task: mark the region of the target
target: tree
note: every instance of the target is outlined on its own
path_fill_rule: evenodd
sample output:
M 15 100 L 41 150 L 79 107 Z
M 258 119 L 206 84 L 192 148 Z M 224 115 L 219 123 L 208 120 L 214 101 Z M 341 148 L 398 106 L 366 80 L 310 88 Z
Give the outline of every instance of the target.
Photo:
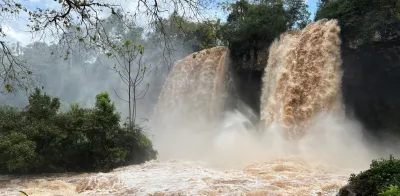
M 331 0 L 320 0 L 317 2 L 317 6 L 320 7 L 324 6 L 324 5 L 330 1 Z
M 250 60 L 252 50 L 254 53 L 254 58 L 257 59 L 257 53 L 260 48 L 259 44 L 264 43 L 269 43 L 276 37 L 287 29 L 286 23 L 288 21 L 285 17 L 285 11 L 281 3 L 272 4 L 263 3 L 255 4 L 251 4 L 246 0 L 242 0 L 231 5 L 228 9 L 230 13 L 227 19 L 227 23 L 221 28 L 222 39 L 227 41 L 232 55 L 239 58 L 245 57 L 247 61 Z
M 339 195 L 358 195 L 362 196 L 379 195 L 399 195 L 400 177 L 400 160 L 394 158 L 391 154 L 388 159 L 372 160 L 371 164 L 369 169 L 361 172 L 358 174 L 351 174 L 348 185 L 340 189 Z M 398 194 L 389 194 L 392 192 Z
M 400 1 L 398 1 L 397 6 L 397 12 L 399 20 L 400 20 Z
M 182 11 L 189 15 L 198 16 L 201 10 L 207 2 L 191 0 L 150 1 L 139 0 L 134 13 L 124 12 L 117 12 L 118 9 L 123 10 L 122 6 L 103 2 L 100 0 L 63 0 L 55 1 L 60 7 L 52 8 L 46 8 L 38 7 L 34 10 L 27 7 L 15 0 L 0 0 L 0 5 L 1 9 L 0 16 L 0 84 L 4 90 L 1 92 L 12 92 L 21 89 L 27 89 L 31 85 L 30 76 L 32 72 L 29 65 L 19 59 L 19 55 L 15 53 L 9 43 L 6 41 L 7 35 L 3 27 L 4 22 L 11 17 L 16 17 L 28 14 L 28 26 L 32 34 L 43 38 L 47 34 L 56 39 L 57 47 L 66 52 L 65 59 L 68 59 L 69 54 L 74 48 L 77 43 L 84 42 L 87 48 L 105 50 L 110 49 L 110 43 L 114 38 L 105 32 L 105 28 L 101 14 L 107 12 L 119 18 L 135 18 L 144 15 L 148 17 L 149 23 L 161 22 L 163 12 L 168 11 L 172 12 L 171 8 Z M 161 33 L 166 33 L 162 29 Z M 125 27 L 129 25 L 124 23 Z
M 17 173 L 21 174 L 28 173 L 79 171 L 108 171 L 113 168 L 124 165 L 139 163 L 155 158 L 157 153 L 152 148 L 151 142 L 146 136 L 142 134 L 139 127 L 130 128 L 120 125 L 120 116 L 107 92 L 97 94 L 94 108 L 81 108 L 75 103 L 67 113 L 57 112 L 59 103 L 58 99 L 48 96 L 37 89 L 30 97 L 30 103 L 28 107 L 21 109 L 0 106 L 0 174 Z M 45 115 L 38 116 L 33 110 L 42 111 Z
M 13 132 L 8 135 L 4 137 L 1 137 L 0 144 L 0 159 L 3 161 L 0 167 L 0 171 L 19 172 L 26 172 L 30 170 L 34 165 L 33 163 L 36 158 L 35 151 L 36 146 L 34 142 L 28 140 L 26 136 L 21 133 Z
M 332 19 L 338 19 L 341 28 L 341 32 L 343 41 L 355 46 L 368 42 L 379 40 L 389 40 L 398 37 L 397 34 L 400 30 L 400 21 L 398 17 L 396 8 L 399 4 L 399 0 L 388 0 L 384 1 L 376 0 L 336 0 L 334 1 L 325 1 L 319 5 L 316 15 L 315 20 L 318 20 L 323 18 Z
M 107 56 L 112 57 L 117 61 L 117 64 L 113 66 L 113 70 L 118 73 L 121 79 L 126 85 L 127 89 L 128 97 L 127 99 L 122 98 L 118 93 L 116 93 L 119 98 L 124 101 L 128 103 L 129 117 L 129 127 L 134 128 L 137 111 L 136 113 L 136 104 L 137 100 L 144 98 L 149 86 L 148 82 L 143 88 L 142 83 L 149 69 L 142 61 L 144 51 L 144 47 L 140 44 L 136 44 L 131 42 L 130 40 L 126 40 L 117 50 L 117 54 L 107 53 Z
M 179 15 L 178 12 L 173 12 L 167 19 L 163 19 L 161 23 L 155 23 L 155 30 L 158 35 L 164 35 L 161 32 L 163 29 L 166 33 L 164 38 L 170 40 L 170 42 L 175 43 L 186 46 L 190 49 L 189 53 L 198 51 L 216 46 L 218 41 L 217 32 L 220 26 L 220 21 L 207 20 L 198 22 L 196 21 L 191 21 L 184 17 Z
M 34 92 L 29 96 L 29 104 L 27 108 L 27 112 L 28 112 L 30 117 L 31 116 L 36 119 L 43 120 L 41 119 L 47 120 L 54 116 L 55 116 L 59 109 L 60 105 L 60 100 L 57 98 L 52 98 L 48 95 L 44 94 L 42 96 L 40 89 L 36 88 Z
M 262 0 L 251 3 L 246 0 L 241 0 L 223 7 L 229 12 L 227 23 L 222 26 L 219 33 L 223 41 L 227 44 L 230 49 L 232 56 L 238 59 L 253 60 L 258 60 L 258 50 L 265 49 L 264 47 L 270 43 L 282 33 L 289 29 L 301 28 L 308 24 L 310 14 L 307 10 L 307 6 L 303 0 Z
M 286 0 L 285 2 L 287 15 L 288 19 L 287 25 L 289 29 L 298 28 L 300 29 L 305 27 L 305 26 L 311 22 L 310 19 L 310 12 L 308 12 L 307 8 L 308 8 L 307 4 L 304 3 L 304 0 Z

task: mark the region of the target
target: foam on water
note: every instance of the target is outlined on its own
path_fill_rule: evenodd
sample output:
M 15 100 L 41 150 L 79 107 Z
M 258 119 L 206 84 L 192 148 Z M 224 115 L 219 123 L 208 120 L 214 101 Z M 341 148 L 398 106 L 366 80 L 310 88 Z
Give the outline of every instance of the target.
M 246 116 L 237 111 L 224 111 L 230 83 L 228 49 L 223 47 L 217 47 L 190 55 L 177 63 L 168 78 L 156 107 L 151 131 L 155 136 L 152 140 L 159 153 L 158 160 L 145 163 L 116 169 L 110 173 L 43 175 L 16 177 L 0 180 L 0 195 L 17 195 L 19 190 L 26 191 L 30 196 L 39 195 L 210 195 L 335 195 L 341 186 L 345 184 L 350 174 L 367 168 L 371 159 L 379 157 L 363 142 L 362 127 L 353 121 L 346 119 L 337 111 L 341 111 L 340 88 L 340 49 L 339 28 L 335 20 L 323 20 L 311 24 L 301 31 L 284 33 L 280 41 L 274 42 L 271 47 L 269 60 L 265 75 L 261 100 L 261 117 L 267 126 L 260 130 L 253 125 Z
M 173 160 L 161 162 L 157 161 L 151 161 L 141 165 L 120 168 L 110 173 L 105 173 L 38 178 L 28 177 L 22 180 L 15 180 L 11 183 L 3 184 L 0 190 L 0 195 L 18 195 L 17 190 L 23 190 L 32 196 L 45 195 L 136 195 L 140 196 L 151 195 L 262 195 L 332 195 L 345 183 L 349 172 L 335 168 L 330 168 L 307 164 L 307 162 L 299 157 L 288 157 L 262 163 L 253 164 L 241 169 L 230 170 L 212 169 L 203 163 L 178 160 Z

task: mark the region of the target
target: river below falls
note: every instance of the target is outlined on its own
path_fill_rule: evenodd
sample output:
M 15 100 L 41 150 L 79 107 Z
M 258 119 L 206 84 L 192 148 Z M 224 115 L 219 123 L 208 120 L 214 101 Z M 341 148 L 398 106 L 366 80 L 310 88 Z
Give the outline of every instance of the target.
M 278 158 L 263 162 L 251 164 L 241 168 L 229 169 L 213 168 L 204 163 L 178 160 L 161 161 L 153 160 L 140 165 L 134 165 L 116 169 L 109 173 L 92 173 L 41 175 L 17 177 L 2 176 L 0 182 L 0 195 L 23 195 L 17 191 L 21 190 L 32 196 L 106 195 L 178 195 L 295 195 L 299 196 L 306 195 L 335 195 L 342 186 L 346 184 L 349 174 L 355 172 L 325 165 L 309 164 L 306 160 L 299 157 Z

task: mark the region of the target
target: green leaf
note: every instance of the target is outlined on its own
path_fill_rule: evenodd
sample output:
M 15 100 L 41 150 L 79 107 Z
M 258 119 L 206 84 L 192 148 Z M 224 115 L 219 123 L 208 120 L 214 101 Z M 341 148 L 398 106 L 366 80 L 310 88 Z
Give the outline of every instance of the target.
M 26 196 L 30 196 L 28 194 L 23 191 L 18 191 L 21 193 Z
M 5 89 L 8 93 L 9 93 L 13 92 L 13 88 L 12 85 L 7 83 L 7 85 L 6 83 L 4 87 Z
M 107 57 L 111 57 L 112 55 L 112 53 L 110 52 L 108 52 L 106 53 Z M 114 67 L 115 67 L 115 66 L 114 65 Z
M 131 41 L 129 40 L 125 40 L 124 44 L 125 46 L 129 46 L 131 43 Z

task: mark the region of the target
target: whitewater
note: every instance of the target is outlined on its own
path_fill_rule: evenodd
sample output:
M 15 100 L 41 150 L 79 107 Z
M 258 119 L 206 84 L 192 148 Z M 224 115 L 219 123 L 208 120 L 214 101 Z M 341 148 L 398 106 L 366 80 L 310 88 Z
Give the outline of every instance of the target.
M 261 101 L 261 121 L 258 125 L 251 122 L 247 116 L 234 107 L 235 93 L 233 71 L 230 66 L 229 51 L 226 47 L 211 48 L 190 55 L 176 63 L 167 79 L 154 111 L 151 128 L 151 139 L 158 153 L 158 159 L 141 164 L 118 168 L 108 173 L 79 173 L 49 174 L 26 176 L 0 176 L 0 195 L 22 195 L 18 191 L 24 191 L 29 195 L 147 195 L 292 195 L 300 196 L 313 195 L 336 195 L 341 187 L 345 185 L 350 174 L 367 169 L 371 160 L 387 152 L 369 143 L 364 139 L 361 125 L 355 121 L 344 117 L 344 107 L 341 101 L 341 69 L 339 27 L 336 20 L 322 20 L 310 24 L 302 30 L 286 32 L 270 46 L 268 63 L 265 69 Z
M 224 120 L 233 120 L 226 123 L 225 131 L 212 138 L 213 152 L 208 151 L 208 156 L 196 154 L 197 158 L 175 159 L 160 156 L 159 160 L 153 160 L 140 165 L 135 165 L 119 168 L 107 173 L 71 173 L 39 175 L 15 177 L 4 177 L 0 182 L 0 195 L 18 195 L 19 190 L 25 191 L 29 195 L 45 196 L 64 195 L 136 195 L 140 196 L 157 195 L 294 195 L 302 196 L 315 195 L 336 195 L 340 188 L 345 185 L 350 174 L 367 168 L 370 160 L 370 152 L 364 150 L 362 144 L 355 142 L 353 137 L 356 133 L 347 132 L 347 128 L 355 129 L 351 123 L 345 126 L 334 126 L 335 120 L 326 118 L 319 120 L 313 129 L 314 133 L 310 132 L 310 136 L 300 140 L 298 145 L 288 145 L 283 137 L 278 137 L 279 132 L 270 131 L 262 138 L 252 137 L 243 131 L 246 127 L 243 123 L 235 124 L 242 116 L 236 113 Z M 322 124 L 332 125 L 329 131 L 319 132 Z M 334 130 L 338 131 L 336 135 L 329 134 Z M 189 150 L 196 147 L 188 146 Z M 317 136 L 320 141 L 314 141 Z M 263 146 L 254 145 L 254 143 L 259 144 Z M 264 142 L 256 142 L 260 140 Z

